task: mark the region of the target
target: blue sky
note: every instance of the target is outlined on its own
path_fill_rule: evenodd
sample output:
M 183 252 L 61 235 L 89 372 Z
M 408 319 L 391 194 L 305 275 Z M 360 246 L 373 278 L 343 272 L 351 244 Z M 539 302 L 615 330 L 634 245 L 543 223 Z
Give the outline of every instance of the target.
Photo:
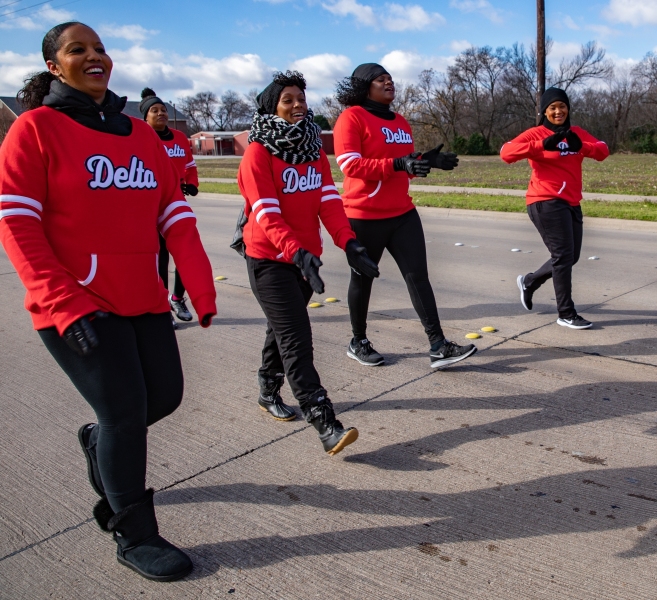
M 135 100 L 141 88 L 147 84 L 168 100 L 207 89 L 219 93 L 232 88 L 242 92 L 265 86 L 274 69 L 298 68 L 307 76 L 311 101 L 330 92 L 336 80 L 348 74 L 361 62 L 382 62 L 397 80 L 412 81 L 423 68 L 445 69 L 459 52 L 470 45 L 509 46 L 515 42 L 531 44 L 535 35 L 535 2 L 531 0 L 459 0 L 382 2 L 371 0 L 265 0 L 213 1 L 201 0 L 146 2 L 115 0 L 100 3 L 87 0 L 55 0 L 37 7 L 39 0 L 0 0 L 0 95 L 15 94 L 25 73 L 41 68 L 40 45 L 44 32 L 56 23 L 73 18 L 86 23 L 98 30 L 115 64 L 110 88 Z M 586 1 L 546 0 L 548 34 L 554 41 L 551 62 L 576 54 L 581 44 L 595 39 L 621 69 L 632 65 L 656 47 L 657 0 L 616 0 Z

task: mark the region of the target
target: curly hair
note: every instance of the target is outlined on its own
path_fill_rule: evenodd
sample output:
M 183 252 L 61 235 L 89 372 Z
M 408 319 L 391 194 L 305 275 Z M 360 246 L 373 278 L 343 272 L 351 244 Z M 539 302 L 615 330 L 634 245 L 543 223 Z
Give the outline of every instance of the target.
M 58 79 L 48 71 L 43 71 L 30 74 L 24 81 L 24 85 L 18 93 L 16 97 L 19 103 L 27 110 L 31 110 L 41 106 L 44 98 L 49 93 L 51 82 Z M 69 21 L 55 26 L 48 31 L 44 37 L 42 43 L 42 53 L 44 61 L 52 61 L 56 62 L 56 55 L 60 48 L 60 39 L 65 30 L 75 25 L 85 25 L 76 21 Z
M 347 107 L 354 106 L 361 106 L 367 98 L 370 86 L 370 82 L 364 79 L 352 76 L 348 76 L 341 81 L 337 83 L 336 92 L 336 98 L 340 104 Z
M 275 72 L 273 76 L 273 83 L 283 87 L 296 86 L 304 92 L 307 86 L 307 85 L 303 74 L 297 71 L 292 71 L 288 70 L 285 72 Z

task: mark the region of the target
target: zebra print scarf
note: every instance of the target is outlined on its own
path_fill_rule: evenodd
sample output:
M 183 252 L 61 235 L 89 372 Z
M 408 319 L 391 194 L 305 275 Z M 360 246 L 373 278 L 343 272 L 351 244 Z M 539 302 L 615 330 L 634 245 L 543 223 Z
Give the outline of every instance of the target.
M 289 164 L 295 165 L 315 161 L 319 159 L 322 144 L 320 135 L 321 129 L 313 120 L 313 112 L 309 109 L 306 117 L 301 121 L 293 125 L 276 115 L 255 113 L 248 141 L 261 143 L 273 155 Z

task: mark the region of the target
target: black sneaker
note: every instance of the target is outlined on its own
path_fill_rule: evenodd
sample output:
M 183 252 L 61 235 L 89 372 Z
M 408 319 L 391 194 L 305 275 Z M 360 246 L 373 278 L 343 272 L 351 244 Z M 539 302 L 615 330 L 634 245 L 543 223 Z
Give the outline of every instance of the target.
M 365 366 L 378 366 L 384 363 L 384 358 L 377 352 L 373 348 L 371 343 L 367 338 L 359 341 L 352 339 L 348 348 L 347 355 L 351 358 L 356 360 L 361 364 Z
M 533 302 L 532 300 L 533 292 L 525 288 L 524 283 L 524 276 L 520 274 L 517 278 L 517 284 L 520 291 L 520 299 L 523 306 L 526 310 L 531 311 L 533 307 Z
M 573 319 L 558 318 L 557 323 L 562 326 L 571 328 L 576 329 L 587 329 L 592 327 L 592 322 L 585 319 L 579 315 L 576 315 Z
M 170 293 L 169 298 L 169 302 L 171 309 L 179 320 L 187 322 L 191 321 L 193 317 L 186 305 L 184 297 L 178 300 L 174 300 L 172 295 Z
M 473 344 L 471 344 L 464 346 L 460 346 L 456 343 L 445 340 L 445 343 L 436 351 L 431 351 L 430 354 L 431 368 L 437 368 L 449 365 L 463 360 L 476 353 L 477 349 Z
M 104 499 L 105 493 L 98 467 L 95 448 L 89 449 L 89 442 L 92 432 L 98 425 L 95 423 L 89 423 L 79 428 L 78 433 L 78 439 L 86 459 L 88 471 L 88 477 L 92 487 L 97 494 Z
M 172 313 L 171 318 L 172 326 L 174 330 L 176 330 L 178 329 L 178 325 Z

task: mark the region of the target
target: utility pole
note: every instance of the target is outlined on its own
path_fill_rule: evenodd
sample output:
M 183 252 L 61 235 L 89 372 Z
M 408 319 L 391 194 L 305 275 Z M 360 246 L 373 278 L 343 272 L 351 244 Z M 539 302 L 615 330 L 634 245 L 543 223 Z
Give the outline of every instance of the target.
M 537 75 L 536 124 L 540 119 L 540 100 L 543 93 L 545 92 L 546 78 L 545 74 L 546 70 L 546 52 L 545 43 L 546 39 L 545 28 L 545 0 L 537 0 L 537 43 L 536 47 L 537 59 Z

